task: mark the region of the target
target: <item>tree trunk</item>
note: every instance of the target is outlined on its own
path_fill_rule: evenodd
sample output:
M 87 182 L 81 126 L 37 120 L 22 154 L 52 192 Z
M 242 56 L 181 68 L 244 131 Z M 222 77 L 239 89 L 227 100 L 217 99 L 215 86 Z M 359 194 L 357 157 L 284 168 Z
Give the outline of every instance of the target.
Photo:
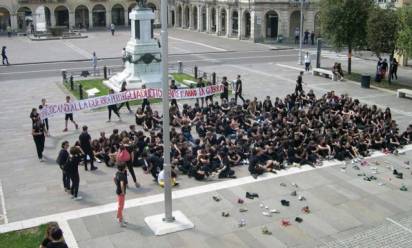
M 348 47 L 348 74 L 351 74 L 352 68 L 351 69 L 352 65 L 352 47 L 350 44 Z
M 394 52 L 391 52 L 389 59 L 388 67 L 389 67 L 388 82 L 390 84 L 391 84 L 392 70 L 392 65 L 391 67 L 393 60 L 394 56 Z

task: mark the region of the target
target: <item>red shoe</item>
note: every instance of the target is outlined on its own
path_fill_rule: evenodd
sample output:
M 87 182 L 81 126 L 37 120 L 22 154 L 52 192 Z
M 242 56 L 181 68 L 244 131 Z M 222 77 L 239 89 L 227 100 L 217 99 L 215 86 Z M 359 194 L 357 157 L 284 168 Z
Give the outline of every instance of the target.
M 306 213 L 310 213 L 310 210 L 308 206 L 306 206 L 302 208 L 302 212 Z
M 237 202 L 239 203 L 237 204 L 243 204 L 244 202 L 244 200 L 240 198 L 239 198 Z
M 282 219 L 281 221 L 281 225 L 286 227 L 287 226 L 291 225 L 289 220 L 286 219 Z
M 67 132 L 68 130 L 66 127 L 63 131 L 63 132 Z

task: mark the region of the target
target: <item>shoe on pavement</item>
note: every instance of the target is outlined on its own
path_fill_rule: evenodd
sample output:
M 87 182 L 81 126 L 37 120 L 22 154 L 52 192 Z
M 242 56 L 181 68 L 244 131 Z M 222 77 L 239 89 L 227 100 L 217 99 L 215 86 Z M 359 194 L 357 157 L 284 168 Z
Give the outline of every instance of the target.
M 270 212 L 264 211 L 263 210 L 262 215 L 269 217 L 271 217 L 272 216 Z
M 296 222 L 300 223 L 304 220 L 302 218 L 298 217 L 296 217 L 295 220 Z
M 239 227 L 243 227 L 246 226 L 246 221 L 243 219 L 241 219 L 238 225 Z
M 137 182 L 135 182 L 135 184 L 136 188 L 140 188 L 141 185 Z
M 96 167 L 91 167 L 92 172 L 93 171 L 99 169 Z
M 285 187 L 287 187 L 286 183 L 282 182 L 281 181 L 280 186 Z
M 296 191 L 292 191 L 290 195 L 293 196 L 297 196 L 297 192 Z
M 244 200 L 240 198 L 239 197 L 237 203 L 239 204 L 243 204 L 244 202 Z
M 302 208 L 302 212 L 306 213 L 310 213 L 310 210 L 308 206 L 306 206 Z
M 268 230 L 269 229 L 265 226 L 263 227 L 262 228 L 262 234 L 268 235 L 272 235 L 272 232 Z
M 407 187 L 404 185 L 403 184 L 400 188 L 401 191 L 408 191 Z
M 122 221 L 120 222 L 119 223 L 120 227 L 124 227 L 123 228 L 127 227 L 127 226 L 126 222 Z
M 249 209 L 243 207 L 239 209 L 239 212 L 247 212 L 248 210 Z
M 283 226 L 287 226 L 291 225 L 289 220 L 287 219 L 282 219 L 281 222 L 282 227 Z
M 62 130 L 64 131 L 62 132 L 67 132 L 69 130 L 66 128 Z
M 272 209 L 271 208 L 270 213 L 281 213 L 276 209 Z
M 286 200 L 281 200 L 281 205 L 284 206 L 290 206 L 290 202 Z
M 216 196 L 213 196 L 212 199 L 217 202 L 219 202 L 221 200 L 220 197 Z
M 78 197 L 74 197 L 74 200 L 79 201 L 77 200 L 81 200 L 84 199 L 80 196 L 76 196 Z
M 227 212 L 222 212 L 222 216 L 224 217 L 228 217 L 231 215 Z
M 300 201 L 304 201 L 307 199 L 303 196 L 299 196 L 298 199 Z

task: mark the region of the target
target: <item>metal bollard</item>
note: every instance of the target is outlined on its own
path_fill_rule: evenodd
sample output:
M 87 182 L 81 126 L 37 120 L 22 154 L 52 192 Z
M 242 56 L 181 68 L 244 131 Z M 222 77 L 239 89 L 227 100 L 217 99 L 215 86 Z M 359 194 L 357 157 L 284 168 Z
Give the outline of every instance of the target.
M 178 73 L 183 73 L 183 62 L 182 61 L 178 61 Z
M 79 96 L 82 101 L 83 98 L 83 88 L 81 84 L 79 84 Z
M 107 71 L 107 67 L 106 64 L 103 68 L 104 79 L 107 80 L 108 79 L 107 74 L 108 76 Z
M 70 84 L 70 88 L 73 92 L 74 89 L 74 86 L 73 75 L 71 75 L 69 79 Z
M 194 69 L 194 78 L 197 79 L 198 77 L 198 68 L 195 64 Z
M 67 72 L 64 68 L 62 71 L 61 69 L 62 77 L 62 82 L 65 83 L 66 83 L 67 77 Z
M 215 85 L 216 83 L 216 74 L 214 71 L 212 74 L 212 84 Z

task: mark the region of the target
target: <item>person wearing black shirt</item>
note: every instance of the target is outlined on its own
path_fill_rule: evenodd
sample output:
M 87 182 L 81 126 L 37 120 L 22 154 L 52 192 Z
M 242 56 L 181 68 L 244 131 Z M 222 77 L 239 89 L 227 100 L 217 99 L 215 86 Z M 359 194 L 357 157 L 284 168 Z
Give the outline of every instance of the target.
M 126 167 L 124 163 L 119 163 L 119 161 L 117 166 L 118 170 L 115 175 L 114 180 L 114 182 L 116 186 L 116 191 L 118 203 L 117 218 L 119 223 L 121 227 L 125 227 L 127 223 L 125 221 L 123 217 L 123 212 L 125 200 L 126 191 L 127 179 L 125 172 Z
M 398 78 L 397 73 L 399 64 L 396 59 L 397 58 L 393 58 L 391 65 L 390 75 L 391 79 L 395 79 L 395 77 L 397 81 Z
M 6 51 L 6 46 L 4 46 L 3 45 L 1 54 L 2 56 L 2 64 L 5 65 L 9 65 L 8 56 L 7 58 Z
M 315 33 L 313 30 L 310 35 L 311 43 L 311 45 L 315 45 Z
M 205 87 L 205 85 L 200 77 L 199 79 L 198 77 L 196 86 L 197 88 L 201 88 Z M 196 98 L 196 103 L 199 104 L 199 98 L 201 101 L 201 105 L 202 109 L 204 106 L 204 102 L 205 98 L 203 97 L 200 97 Z
M 299 74 L 297 79 L 296 82 L 297 83 L 295 89 L 295 94 L 298 95 L 300 95 L 297 93 L 303 93 L 303 76 L 302 78 L 303 74 L 303 71 L 301 71 L 300 74 Z
M 46 248 L 68 248 L 68 247 L 63 238 L 63 234 L 62 230 L 58 227 L 56 227 L 52 229 L 51 234 L 51 241 L 47 244 Z
M 239 97 L 243 102 L 244 104 L 245 100 L 242 95 L 242 82 L 240 78 L 242 76 L 238 75 L 237 78 L 235 85 L 235 101 L 237 105 L 237 98 Z
M 32 125 L 32 134 L 36 147 L 38 158 L 41 161 L 39 162 L 44 162 L 43 157 L 44 146 L 45 140 L 45 130 L 44 125 L 41 120 L 39 115 L 35 116 L 37 117 L 33 117 L 35 120 Z
M 52 241 L 51 234 L 52 230 L 58 227 L 57 223 L 53 222 L 52 222 L 47 225 L 47 226 L 45 234 L 45 237 L 42 242 L 40 246 L 40 248 L 47 248 L 47 245 Z
M 178 88 L 175 83 L 175 80 L 171 80 L 171 82 L 170 89 L 174 90 L 178 89 Z M 178 110 L 178 107 L 177 100 L 175 99 L 171 99 L 171 106 L 175 106 Z
M 148 167 L 145 169 L 146 173 L 150 172 L 156 182 L 157 182 L 158 175 L 161 170 L 163 170 L 163 160 L 160 155 L 162 151 L 158 149 L 158 150 L 153 154 L 147 159 Z
M 32 120 L 32 124 L 34 124 L 39 116 L 39 115 L 36 108 L 32 108 L 32 110 L 30 114 L 30 119 Z
M 68 150 L 69 146 L 69 142 L 67 141 L 63 141 L 61 145 L 61 149 L 58 155 L 57 162 L 62 171 L 62 175 L 63 185 L 66 193 L 70 191 L 70 177 L 67 170 L 69 161 L 70 161 L 70 158 Z
M 120 111 L 120 110 L 125 104 L 130 114 L 134 113 L 133 112 L 130 107 L 129 102 L 124 102 L 120 104 L 117 110 L 118 110 L 119 113 Z M 123 92 L 127 91 L 126 85 L 127 85 L 126 81 L 125 80 L 122 84 L 120 92 Z
M 220 97 L 222 101 L 222 104 L 224 99 L 226 99 L 226 101 L 228 101 L 229 85 L 227 81 L 227 77 L 225 76 L 224 76 L 221 83 L 223 86 L 223 91 L 220 96 Z
M 120 118 L 119 110 L 116 104 L 112 104 L 107 106 L 108 108 L 108 121 L 106 122 L 110 122 L 111 121 L 111 117 L 112 111 L 114 112 L 117 117 L 118 117 L 119 121 L 121 121 L 121 116 Z M 114 93 L 113 89 L 110 89 L 109 91 L 109 95 Z
M 82 128 L 83 132 L 79 135 L 80 146 L 84 153 L 84 164 L 86 172 L 88 170 L 87 167 L 88 160 L 90 160 L 91 168 L 91 170 L 95 170 L 98 168 L 94 166 L 94 157 L 92 148 L 91 143 L 91 137 L 88 133 L 88 128 L 87 126 L 83 126 Z
M 66 172 L 68 173 L 72 182 L 72 187 L 71 185 L 70 191 L 72 195 L 72 199 L 76 200 L 80 200 L 83 198 L 80 196 L 78 196 L 78 193 L 80 180 L 78 168 L 80 162 L 82 158 L 82 154 L 81 150 L 77 147 L 73 147 L 70 149 L 70 153 L 71 157 L 68 164 Z

